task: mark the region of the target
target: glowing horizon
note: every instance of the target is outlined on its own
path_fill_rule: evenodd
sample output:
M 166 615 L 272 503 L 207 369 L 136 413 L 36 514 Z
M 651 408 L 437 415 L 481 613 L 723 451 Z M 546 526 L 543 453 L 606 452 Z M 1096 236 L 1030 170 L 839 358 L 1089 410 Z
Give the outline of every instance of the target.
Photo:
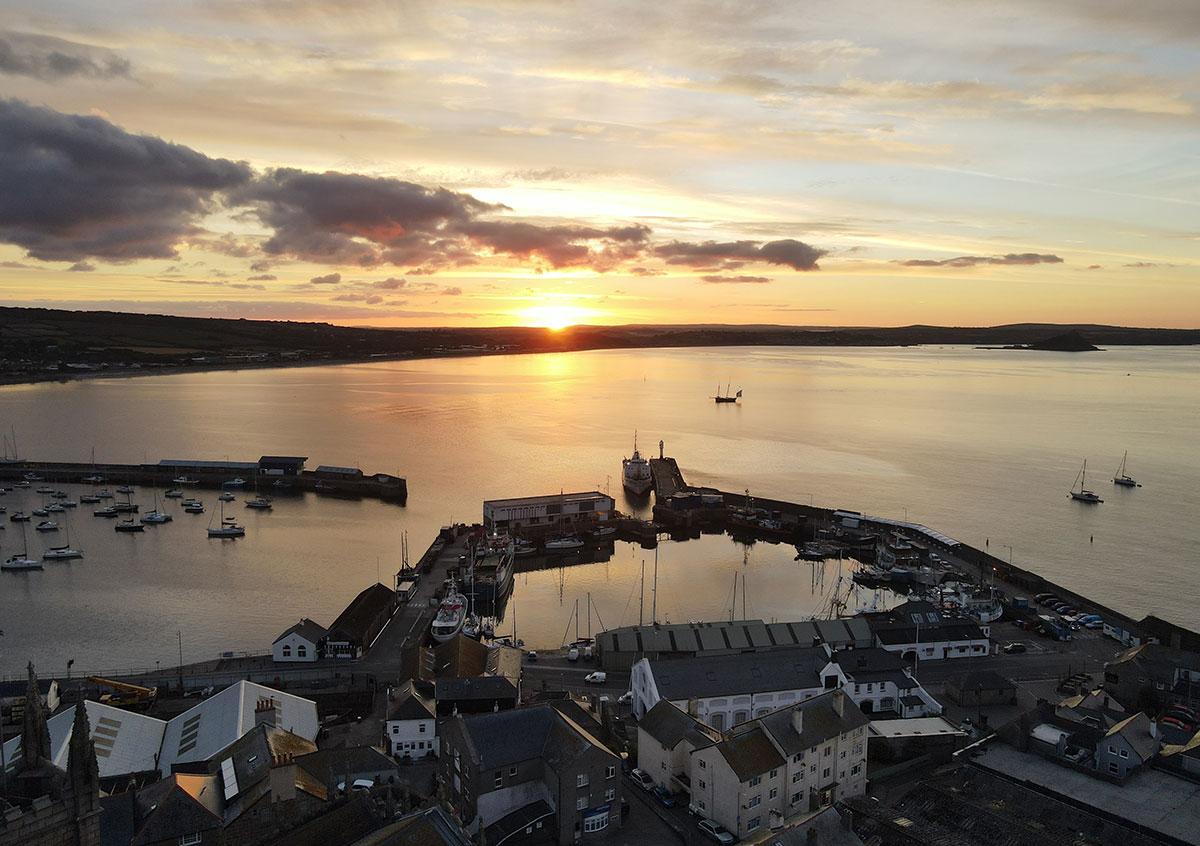
M 943 0 L 922 0 L 902 10 L 881 0 L 859 0 L 804 17 L 782 0 L 731 10 L 683 6 L 633 10 L 614 0 L 588 8 L 451 2 L 426 8 L 328 6 L 321 2 L 233 4 L 204 0 L 182 12 L 135 0 L 100 6 L 65 0 L 48 16 L 42 4 L 16 0 L 0 32 L 5 90 L 0 112 L 0 304 L 389 326 L 466 326 L 673 323 L 840 325 L 1090 323 L 1187 328 L 1200 327 L 1196 166 L 1200 9 L 1185 0 L 1165 0 L 1137 10 L 1072 0 L 1053 5 L 1013 0 L 983 10 Z

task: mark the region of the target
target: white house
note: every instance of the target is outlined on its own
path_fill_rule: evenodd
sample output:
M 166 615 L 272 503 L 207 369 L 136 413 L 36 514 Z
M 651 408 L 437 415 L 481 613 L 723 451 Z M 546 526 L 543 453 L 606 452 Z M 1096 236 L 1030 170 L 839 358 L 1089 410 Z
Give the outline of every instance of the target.
M 907 662 L 964 658 L 989 655 L 990 643 L 987 632 L 969 618 L 947 616 L 930 602 L 915 600 L 907 602 L 888 611 L 864 615 L 875 639 L 875 645 L 895 654 Z
M 667 702 L 659 702 L 638 725 L 638 765 L 657 783 L 671 792 L 685 792 L 694 811 L 719 823 L 740 839 L 782 821 L 866 792 L 866 756 L 868 720 L 839 689 L 778 709 L 718 734 Z
M 385 732 L 393 757 L 422 758 L 432 753 L 435 757 L 438 753 L 436 715 L 433 701 L 417 692 L 411 680 L 395 690 L 385 725 Z
M 306 618 L 302 618 L 299 622 L 290 627 L 274 641 L 272 650 L 274 662 L 314 662 L 318 659 L 321 645 L 327 634 L 326 629 Z

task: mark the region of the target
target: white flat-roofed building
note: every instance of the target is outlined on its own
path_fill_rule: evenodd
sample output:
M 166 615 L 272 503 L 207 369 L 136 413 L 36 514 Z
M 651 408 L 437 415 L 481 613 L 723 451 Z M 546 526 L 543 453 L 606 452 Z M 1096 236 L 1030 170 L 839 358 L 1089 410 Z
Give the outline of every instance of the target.
M 615 506 L 615 500 L 610 496 L 596 491 L 588 492 L 483 501 L 483 523 L 486 530 L 499 532 L 526 529 L 541 531 L 560 529 L 567 530 L 580 524 L 611 519 Z

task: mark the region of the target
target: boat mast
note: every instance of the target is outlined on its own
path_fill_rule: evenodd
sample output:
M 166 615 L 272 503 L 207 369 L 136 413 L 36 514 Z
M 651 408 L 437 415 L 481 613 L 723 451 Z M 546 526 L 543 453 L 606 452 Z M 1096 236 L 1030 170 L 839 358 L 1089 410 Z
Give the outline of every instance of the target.
M 652 592 L 652 624 L 657 624 L 657 588 L 658 566 L 658 549 L 656 544 L 655 551 L 654 570 Z
M 639 626 L 643 625 L 644 615 L 644 588 L 645 566 L 644 557 L 641 562 L 641 570 L 639 596 Z

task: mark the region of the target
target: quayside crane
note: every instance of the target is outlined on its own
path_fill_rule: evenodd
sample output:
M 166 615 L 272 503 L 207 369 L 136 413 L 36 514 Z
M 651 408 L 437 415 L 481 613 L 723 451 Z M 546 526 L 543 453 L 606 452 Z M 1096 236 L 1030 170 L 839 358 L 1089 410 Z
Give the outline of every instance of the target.
M 157 692 L 157 687 L 146 687 L 117 681 L 95 676 L 88 676 L 87 681 L 115 688 L 116 692 L 101 695 L 99 703 L 107 705 L 135 710 L 147 710 L 156 702 Z

